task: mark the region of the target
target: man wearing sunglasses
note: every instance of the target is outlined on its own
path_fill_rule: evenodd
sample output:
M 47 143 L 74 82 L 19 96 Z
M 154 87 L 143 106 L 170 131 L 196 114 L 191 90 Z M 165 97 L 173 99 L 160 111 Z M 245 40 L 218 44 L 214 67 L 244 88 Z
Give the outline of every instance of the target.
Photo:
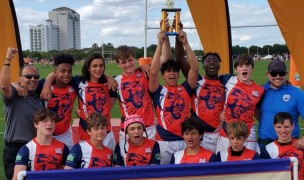
M 260 147 L 263 147 L 270 143 L 278 138 L 274 129 L 273 122 L 274 117 L 276 113 L 281 112 L 286 112 L 290 113 L 292 118 L 294 122 L 294 128 L 292 133 L 292 137 L 298 139 L 295 145 L 299 148 L 304 148 L 304 138 L 299 137 L 300 133 L 300 129 L 298 121 L 299 115 L 304 116 L 304 92 L 300 89 L 292 85 L 286 78 L 287 73 L 287 69 L 285 63 L 279 59 L 275 59 L 270 62 L 268 66 L 268 70 L 266 74 L 269 80 L 264 86 L 265 91 L 259 108 L 261 113 L 256 117 L 260 119 L 259 120 L 258 132 L 259 136 L 258 142 Z
M 0 82 L 2 97 L 5 107 L 6 117 L 5 121 L 6 123 L 4 137 L 5 144 L 3 154 L 4 169 L 7 179 L 12 179 L 13 175 L 14 168 L 16 156 L 20 148 L 28 142 L 35 137 L 36 131 L 34 127 L 33 120 L 34 112 L 43 108 L 38 93 L 36 96 L 35 91 L 38 86 L 39 77 L 39 73 L 37 69 L 33 66 L 26 66 L 21 69 L 20 74 L 19 85 L 27 90 L 28 97 L 19 97 L 15 87 L 12 86 L 10 82 L 11 80 L 11 73 L 13 73 L 10 67 L 11 63 L 18 51 L 16 48 L 8 48 L 5 60 L 1 70 L 0 77 Z

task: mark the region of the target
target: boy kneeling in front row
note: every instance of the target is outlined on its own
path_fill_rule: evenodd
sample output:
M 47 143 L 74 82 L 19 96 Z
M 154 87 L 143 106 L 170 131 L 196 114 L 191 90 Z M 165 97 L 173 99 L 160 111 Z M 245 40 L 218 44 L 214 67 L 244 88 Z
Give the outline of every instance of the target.
M 87 133 L 89 134 L 90 138 L 86 140 L 81 141 L 73 146 L 67 159 L 65 169 L 86 168 L 92 168 L 111 167 L 113 158 L 113 151 L 107 147 L 102 144 L 107 135 L 107 129 L 108 121 L 106 117 L 99 112 L 92 112 L 86 120 Z
M 187 119 L 181 124 L 181 130 L 184 141 L 185 142 L 187 147 L 183 150 L 174 153 L 171 159 L 170 164 L 179 164 L 198 163 L 217 162 L 218 160 L 215 154 L 201 146 L 200 147 L 201 140 L 203 136 L 204 131 L 202 121 L 198 120 L 194 118 L 191 117 Z
M 232 121 L 227 124 L 227 132 L 228 138 L 230 145 L 231 146 L 227 149 L 222 150 L 217 153 L 217 157 L 221 162 L 230 161 L 251 160 L 260 159 L 260 155 L 256 152 L 245 147 L 244 143 L 248 136 L 248 127 L 244 121 Z
M 298 178 L 299 180 L 303 180 L 304 178 L 304 159 L 304 153 L 303 149 L 297 148 L 295 145 L 298 139 L 292 138 L 292 132 L 294 127 L 294 123 L 292 118 L 290 114 L 286 112 L 279 112 L 275 115 L 273 123 L 275 131 L 277 135 L 278 139 L 271 143 L 267 145 L 266 146 L 266 147 L 261 149 L 261 154 L 262 158 L 269 159 L 287 158 L 292 157 L 296 157 L 298 160 L 299 165 L 298 168 Z
M 27 170 L 33 171 L 48 170 L 56 170 L 63 169 L 67 157 L 69 153 L 68 147 L 63 143 L 53 138 L 52 136 L 55 129 L 55 122 L 59 119 L 55 112 L 51 111 L 48 109 L 42 109 L 34 113 L 34 125 L 37 130 L 37 134 L 35 138 L 34 138 L 20 149 L 16 157 L 16 164 L 14 170 L 14 175 L 13 179 L 16 180 L 19 172 Z

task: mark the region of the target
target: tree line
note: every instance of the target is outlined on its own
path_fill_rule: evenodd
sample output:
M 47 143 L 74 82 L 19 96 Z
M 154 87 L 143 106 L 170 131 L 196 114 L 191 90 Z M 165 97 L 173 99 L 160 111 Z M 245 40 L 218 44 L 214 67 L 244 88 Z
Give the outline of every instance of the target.
M 89 48 L 85 48 L 80 50 L 74 49 L 63 51 L 57 51 L 55 50 L 47 52 L 30 51 L 30 50 L 23 51 L 23 56 L 31 58 L 38 61 L 42 59 L 49 59 L 51 60 L 54 55 L 63 52 L 67 52 L 74 56 L 75 60 L 82 60 L 91 53 L 97 51 L 103 53 L 105 60 L 113 60 L 114 58 L 113 56 L 116 49 L 112 43 L 103 44 L 103 48 L 96 43 L 95 43 Z M 260 56 L 264 56 L 270 54 L 281 54 L 288 53 L 289 55 L 289 50 L 287 46 L 279 44 L 275 44 L 273 45 L 265 45 L 261 47 L 253 45 L 248 48 L 244 46 L 237 45 L 232 47 L 232 55 L 235 56 L 242 54 L 248 53 L 253 56 L 259 55 Z M 137 47 L 132 47 L 134 51 L 137 58 L 144 57 L 144 47 L 139 48 Z M 151 44 L 147 49 L 147 56 L 152 58 L 157 46 L 156 44 Z M 205 52 L 202 50 L 194 50 L 195 55 L 198 57 L 203 57 Z M 175 54 L 175 50 L 172 46 L 172 53 Z

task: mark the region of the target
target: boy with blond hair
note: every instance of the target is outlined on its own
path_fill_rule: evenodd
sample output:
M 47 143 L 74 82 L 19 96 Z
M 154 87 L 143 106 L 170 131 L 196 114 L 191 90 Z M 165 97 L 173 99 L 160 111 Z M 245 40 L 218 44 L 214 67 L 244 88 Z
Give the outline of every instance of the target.
M 245 147 L 244 144 L 248 136 L 248 128 L 245 122 L 243 121 L 232 121 L 227 124 L 227 133 L 230 145 L 231 146 L 227 149 L 222 150 L 217 153 L 217 155 L 218 159 L 222 162 L 229 161 L 252 160 L 256 159 L 260 159 L 260 155 L 256 152 L 252 150 Z

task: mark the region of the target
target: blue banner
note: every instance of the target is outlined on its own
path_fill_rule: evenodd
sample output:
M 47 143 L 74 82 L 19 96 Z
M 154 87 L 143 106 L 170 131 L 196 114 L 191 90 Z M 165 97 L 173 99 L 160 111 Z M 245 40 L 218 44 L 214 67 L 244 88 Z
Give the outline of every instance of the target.
M 62 180 L 71 179 L 76 180 L 91 179 L 89 180 L 96 179 L 146 179 L 155 178 L 160 179 L 164 178 L 168 179 L 188 177 L 194 178 L 211 177 L 211 179 L 223 178 L 227 179 L 231 178 L 236 179 L 250 179 L 250 174 L 255 178 L 271 177 L 272 180 L 275 176 L 275 180 L 282 179 L 286 179 L 286 177 L 291 177 L 290 164 L 290 159 L 276 159 L 272 160 L 254 160 L 248 161 L 226 162 L 219 162 L 199 164 L 162 165 L 134 167 L 114 167 L 106 168 L 84 169 L 62 170 L 27 172 L 27 180 L 39 180 L 43 179 L 46 180 L 51 179 Z

